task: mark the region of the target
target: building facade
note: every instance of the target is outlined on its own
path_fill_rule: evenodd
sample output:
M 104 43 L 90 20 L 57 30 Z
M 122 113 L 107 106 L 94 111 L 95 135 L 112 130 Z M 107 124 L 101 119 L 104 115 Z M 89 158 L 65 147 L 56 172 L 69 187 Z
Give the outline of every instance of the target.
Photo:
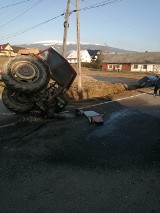
M 26 48 L 15 46 L 13 46 L 8 43 L 6 44 L 4 44 L 0 45 L 0 56 L 9 57 L 13 57 L 17 55 L 24 55 L 33 54 L 37 54 L 39 53 L 39 49 L 37 48 Z
M 16 55 L 16 54 L 13 49 L 9 43 L 5 44 L 0 45 L 0 56 L 11 57 Z
M 143 72 L 149 72 L 160 73 L 160 52 L 147 52 L 143 53 L 139 53 L 121 54 L 110 54 L 106 55 L 106 56 L 102 63 L 102 70 L 105 71 L 120 71 Z
M 81 62 L 85 62 L 90 63 L 92 60 L 96 60 L 98 56 L 99 52 L 99 50 L 81 50 L 80 53 Z M 67 60 L 68 62 L 72 64 L 76 64 L 77 62 L 77 51 L 73 51 L 68 55 Z

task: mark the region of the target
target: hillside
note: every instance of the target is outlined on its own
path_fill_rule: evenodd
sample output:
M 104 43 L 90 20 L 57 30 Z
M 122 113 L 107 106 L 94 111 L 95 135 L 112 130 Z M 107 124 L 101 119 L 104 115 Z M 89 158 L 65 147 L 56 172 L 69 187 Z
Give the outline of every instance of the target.
M 123 49 L 119 49 L 114 47 L 109 46 L 105 44 L 104 45 L 98 44 L 82 43 L 81 44 L 81 50 L 85 50 L 89 49 L 94 50 L 102 50 L 110 53 L 114 52 L 121 53 L 125 53 L 134 52 L 132 51 Z M 53 40 L 49 41 L 43 41 L 37 42 L 30 44 L 26 44 L 16 45 L 19 46 L 27 48 L 37 48 L 41 50 L 42 50 L 50 46 L 54 46 L 55 50 L 59 52 L 60 53 L 62 49 L 62 41 L 56 41 Z M 77 44 L 74 42 L 68 42 L 67 45 L 67 52 L 70 52 L 72 50 L 76 50 L 77 48 Z

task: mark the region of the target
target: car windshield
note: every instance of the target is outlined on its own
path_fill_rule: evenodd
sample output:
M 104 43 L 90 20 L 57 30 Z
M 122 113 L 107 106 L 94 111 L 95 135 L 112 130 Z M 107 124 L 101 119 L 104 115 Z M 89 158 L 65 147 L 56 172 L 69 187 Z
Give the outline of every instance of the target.
M 155 81 L 157 81 L 158 77 L 159 76 L 150 75 L 152 76 L 147 76 L 150 80 Z

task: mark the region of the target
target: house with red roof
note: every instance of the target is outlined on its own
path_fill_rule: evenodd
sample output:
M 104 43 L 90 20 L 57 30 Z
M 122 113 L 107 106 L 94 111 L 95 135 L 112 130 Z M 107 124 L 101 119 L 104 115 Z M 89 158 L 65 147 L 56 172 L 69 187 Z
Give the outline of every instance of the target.
M 105 58 L 102 63 L 102 70 L 105 71 L 121 71 L 126 72 L 124 71 L 139 72 L 147 72 L 160 73 L 160 52 L 134 52 L 136 53 L 122 54 L 107 54 L 106 53 Z

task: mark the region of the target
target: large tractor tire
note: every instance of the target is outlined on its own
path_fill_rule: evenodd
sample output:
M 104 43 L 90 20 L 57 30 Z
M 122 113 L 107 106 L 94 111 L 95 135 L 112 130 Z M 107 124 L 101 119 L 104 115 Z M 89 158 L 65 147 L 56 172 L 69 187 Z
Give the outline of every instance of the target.
M 45 65 L 40 59 L 27 55 L 29 56 L 17 56 L 13 58 L 12 58 L 5 64 L 4 69 L 2 76 L 2 80 L 3 80 L 6 86 L 12 90 L 14 90 L 27 93 L 36 92 L 46 87 L 50 79 L 49 73 L 49 69 Z
M 10 110 L 17 113 L 23 113 L 30 112 L 33 108 L 34 110 L 34 106 L 24 94 L 11 90 L 5 87 L 2 93 L 2 99 L 5 106 Z

